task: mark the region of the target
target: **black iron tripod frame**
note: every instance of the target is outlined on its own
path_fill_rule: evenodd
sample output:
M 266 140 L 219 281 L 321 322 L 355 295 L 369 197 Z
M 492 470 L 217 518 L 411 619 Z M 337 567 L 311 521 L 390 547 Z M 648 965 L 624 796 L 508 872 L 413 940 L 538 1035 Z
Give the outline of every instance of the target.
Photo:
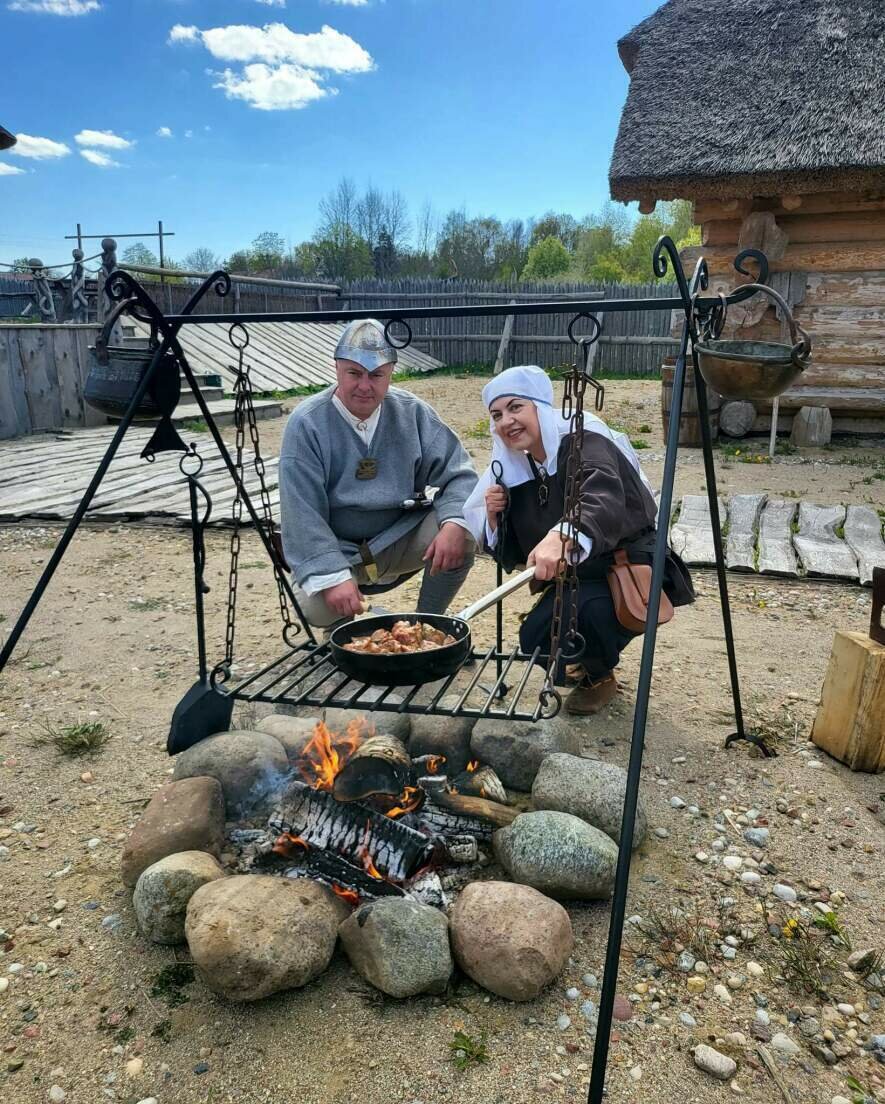
M 388 322 L 404 322 L 410 339 L 409 318 L 458 317 L 525 314 L 573 313 L 577 316 L 643 310 L 683 312 L 684 317 L 676 365 L 659 508 L 659 519 L 653 561 L 649 608 L 657 610 L 662 591 L 679 440 L 679 428 L 689 356 L 694 367 L 707 489 L 712 526 L 719 592 L 737 730 L 726 739 L 726 746 L 739 739 L 761 742 L 744 728 L 718 505 L 706 388 L 698 367 L 695 349 L 701 327 L 714 333 L 721 329 L 727 307 L 756 293 L 738 288 L 728 296 L 703 296 L 709 282 L 706 261 L 700 259 L 689 284 L 674 243 L 664 236 L 654 248 L 653 265 L 656 276 L 663 278 L 671 267 L 680 296 L 632 300 L 599 300 L 427 308 L 292 312 L 194 314 L 196 306 L 210 289 L 224 296 L 231 287 L 226 273 L 216 272 L 197 289 L 180 314 L 164 316 L 129 274 L 116 271 L 108 281 L 108 294 L 118 301 L 129 295 L 155 321 L 161 340 L 97 469 L 0 654 L 0 673 L 6 665 L 80 524 L 167 350 L 177 359 L 233 481 L 275 567 L 283 566 L 226 446 L 176 337 L 182 326 L 214 323 L 309 322 L 342 322 L 381 315 Z M 657 624 L 650 619 L 643 641 L 621 828 L 588 1104 L 602 1104 L 627 892 L 657 633 Z M 737 272 L 765 284 L 769 268 L 763 253 L 746 249 L 734 262 Z M 283 586 L 308 640 L 290 653 L 303 652 L 308 665 L 322 648 L 304 616 L 285 576 Z M 205 636 L 202 602 L 198 593 L 196 604 L 200 678 L 206 679 Z M 497 623 L 497 649 L 486 654 L 486 661 L 494 657 L 501 682 L 503 647 L 500 612 Z M 198 523 L 194 475 L 185 474 L 190 484 L 194 528 Z M 196 582 L 201 583 L 202 565 L 195 537 L 194 552 Z M 398 711 L 428 712 L 427 708 L 409 706 L 408 700 Z M 744 266 L 752 259 L 759 270 L 753 273 Z M 237 689 L 215 688 L 237 697 Z M 379 708 L 392 708 L 384 703 L 385 693 L 378 702 Z

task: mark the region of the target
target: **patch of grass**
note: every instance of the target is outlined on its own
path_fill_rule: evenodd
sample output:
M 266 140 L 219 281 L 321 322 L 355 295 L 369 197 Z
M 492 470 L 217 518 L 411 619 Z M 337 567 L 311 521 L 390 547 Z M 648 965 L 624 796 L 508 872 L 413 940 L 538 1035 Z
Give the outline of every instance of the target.
M 463 432 L 463 436 L 475 439 L 487 439 L 489 436 L 489 424 L 487 418 L 481 418 L 470 426 Z
M 261 561 L 256 561 L 239 564 L 239 570 L 254 569 L 258 569 L 272 566 L 269 560 L 265 560 Z
M 842 947 L 850 953 L 852 949 L 852 942 L 847 931 L 841 923 L 835 912 L 830 911 L 824 914 L 820 913 L 814 917 L 813 922 L 814 926 L 826 932 L 830 937 L 834 944 Z
M 834 531 L 835 535 L 841 539 L 845 540 L 845 528 L 844 523 L 838 525 L 834 527 Z
M 148 598 L 146 599 L 134 599 L 129 602 L 129 608 L 133 610 L 149 612 L 156 611 L 164 607 L 166 603 L 166 599 L 156 598 Z
M 110 735 L 102 722 L 95 721 L 86 723 L 68 725 L 56 730 L 50 726 L 44 726 L 46 735 L 35 742 L 39 745 L 50 744 L 61 754 L 72 757 L 96 752 L 111 739 Z
M 207 423 L 202 419 L 189 419 L 182 423 L 181 424 L 181 429 L 186 432 L 206 432 L 208 429 Z
M 699 907 L 696 901 L 690 912 L 675 906 L 662 907 L 650 903 L 644 912 L 641 926 L 629 925 L 628 938 L 639 938 L 639 946 L 631 946 L 631 950 L 635 955 L 652 957 L 662 969 L 677 972 L 678 956 L 687 949 L 697 958 L 709 962 L 716 953 L 716 937 L 701 915 Z
M 173 1025 L 171 1019 L 164 1019 L 155 1024 L 150 1033 L 152 1037 L 157 1038 L 162 1042 L 167 1044 L 171 1041 Z
M 752 696 L 746 708 L 747 718 L 747 728 L 763 740 L 766 746 L 772 749 L 799 742 L 805 738 L 806 721 L 798 716 L 795 711 L 795 702 L 785 701 L 775 708 L 764 703 L 759 697 Z
M 847 1076 L 845 1082 L 847 1087 L 852 1093 L 851 1104 L 867 1104 L 875 1099 L 872 1093 L 865 1088 L 854 1076 Z
M 124 1045 L 136 1036 L 136 1031 L 134 1027 L 130 1026 L 127 1026 L 120 1029 L 114 1036 L 115 1042 L 121 1045 Z
M 639 450 L 646 449 L 650 447 L 650 445 L 644 439 L 640 438 L 630 438 L 630 442 L 634 449 Z
M 152 996 L 165 1000 L 169 1008 L 174 1008 L 188 1002 L 189 996 L 182 990 L 194 982 L 194 967 L 191 963 L 176 962 L 163 967 L 155 977 L 151 992 Z
M 452 1062 L 458 1070 L 463 1072 L 472 1065 L 485 1063 L 490 1059 L 486 1046 L 486 1033 L 482 1032 L 478 1038 L 474 1038 L 462 1030 L 456 1030 L 449 1044 Z
M 7 619 L 6 615 L 1 613 L 0 614 L 0 624 L 4 623 Z
M 736 444 L 724 442 L 720 442 L 719 445 L 720 452 L 726 457 L 733 459 L 740 463 L 751 464 L 771 464 L 771 458 L 765 453 L 761 453 L 749 450 L 745 447 Z
M 649 424 L 644 424 L 639 426 L 638 432 L 641 433 L 648 434 L 652 432 L 652 428 Z
M 787 984 L 801 993 L 827 998 L 829 986 L 837 965 L 830 951 L 825 934 L 813 924 L 809 924 L 794 915 L 786 919 L 780 928 L 780 933 L 775 942 L 777 967 Z

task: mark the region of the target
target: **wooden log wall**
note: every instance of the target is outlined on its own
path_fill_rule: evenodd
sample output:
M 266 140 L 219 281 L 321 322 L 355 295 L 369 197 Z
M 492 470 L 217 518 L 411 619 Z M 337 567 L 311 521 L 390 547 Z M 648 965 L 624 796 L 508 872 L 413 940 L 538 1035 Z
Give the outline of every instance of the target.
M 607 285 L 579 283 L 522 282 L 513 284 L 463 279 L 398 278 L 385 280 L 368 279 L 353 281 L 341 288 L 342 303 L 357 308 L 382 309 L 399 306 L 475 305 L 556 299 L 668 297 L 678 294 L 674 284 L 660 283 Z M 663 358 L 674 353 L 675 343 L 669 333 L 668 312 L 645 312 L 610 314 L 603 319 L 604 329 L 596 362 L 596 371 L 621 376 L 658 376 Z M 481 318 L 438 318 L 412 321 L 415 346 L 450 365 L 493 365 L 502 342 L 508 315 Z M 566 309 L 560 314 L 513 317 L 503 366 L 531 363 L 550 368 L 573 362 L 576 348 L 568 340 L 566 330 L 573 313 Z
M 773 218 L 775 235 L 786 239 L 770 257 L 773 284 L 783 283 L 790 272 L 795 320 L 811 334 L 814 346 L 811 364 L 798 382 L 780 400 L 780 409 L 788 414 L 803 405 L 828 406 L 843 428 L 853 418 L 867 430 L 880 419 L 885 430 L 885 193 L 821 193 L 815 195 L 695 202 L 695 219 L 702 227 L 703 247 L 683 251 L 686 267 L 692 266 L 701 251 L 711 266 L 711 291 L 726 290 L 737 282 L 732 262 L 740 247 L 755 244 L 747 239 L 750 216 L 765 212 Z M 774 341 L 784 340 L 782 326 L 772 305 L 760 318 L 735 312 L 739 335 Z M 770 412 L 770 403 L 756 406 L 762 414 Z M 803 276 L 797 289 L 797 273 Z
M 106 424 L 105 416 L 87 406 L 82 398 L 88 366 L 87 348 L 96 341 L 97 325 L 47 324 L 14 325 L 0 325 L 0 439 L 49 430 Z

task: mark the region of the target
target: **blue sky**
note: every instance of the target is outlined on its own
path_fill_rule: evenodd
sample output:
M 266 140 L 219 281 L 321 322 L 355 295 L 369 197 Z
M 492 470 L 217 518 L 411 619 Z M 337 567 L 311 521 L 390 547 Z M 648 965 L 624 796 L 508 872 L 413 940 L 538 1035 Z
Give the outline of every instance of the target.
M 87 233 L 146 231 L 159 219 L 178 236 L 168 244 L 173 257 L 205 245 L 224 255 L 270 228 L 297 243 L 314 229 L 318 201 L 342 176 L 403 192 L 414 212 L 428 199 L 440 213 L 454 206 L 507 218 L 557 209 L 580 215 L 600 207 L 607 197 L 607 170 L 628 80 L 616 52 L 616 39 L 659 6 L 656 0 L 0 0 L 0 37 L 4 63 L 0 123 L 23 138 L 17 152 L 0 153 L 0 262 L 35 252 L 51 263 L 70 254 L 64 239 L 80 221 Z

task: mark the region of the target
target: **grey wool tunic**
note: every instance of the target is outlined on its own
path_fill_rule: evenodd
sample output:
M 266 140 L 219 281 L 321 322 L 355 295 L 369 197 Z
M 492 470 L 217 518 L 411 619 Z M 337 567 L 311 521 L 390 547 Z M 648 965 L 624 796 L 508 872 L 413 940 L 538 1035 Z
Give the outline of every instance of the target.
M 349 569 L 362 563 L 358 548 L 365 540 L 375 556 L 416 527 L 426 515 L 425 510 L 403 510 L 402 503 L 429 486 L 440 488 L 432 507 L 440 523 L 463 516 L 463 507 L 478 478 L 459 439 L 430 406 L 407 391 L 391 387 L 381 405 L 379 420 L 369 447 L 345 421 L 333 404 L 334 385 L 299 405 L 289 418 L 283 438 L 280 460 L 280 498 L 282 535 L 285 557 L 299 586 L 309 577 Z M 356 479 L 357 465 L 369 457 L 378 463 L 375 479 Z

